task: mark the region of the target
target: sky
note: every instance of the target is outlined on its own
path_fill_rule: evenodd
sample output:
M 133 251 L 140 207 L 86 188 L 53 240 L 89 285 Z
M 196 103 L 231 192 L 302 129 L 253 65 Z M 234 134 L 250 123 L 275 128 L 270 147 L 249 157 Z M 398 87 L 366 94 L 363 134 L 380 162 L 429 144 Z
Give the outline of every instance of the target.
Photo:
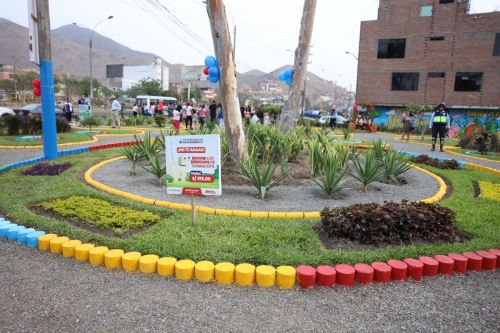
M 51 24 L 52 29 L 75 22 L 82 26 L 92 28 L 100 21 L 113 14 L 113 19 L 102 22 L 96 28 L 96 32 L 135 50 L 157 54 L 170 63 L 182 63 L 188 65 L 201 65 L 205 57 L 214 53 L 209 23 L 204 2 L 199 0 L 50 0 Z M 297 45 L 304 0 L 224 0 L 231 32 L 236 24 L 236 63 L 238 72 L 244 72 L 254 69 L 269 72 L 281 66 L 293 64 L 293 51 Z M 358 55 L 360 21 L 376 20 L 379 0 L 318 0 L 315 18 L 309 70 L 326 79 L 331 80 L 344 87 L 355 89 L 357 60 L 345 51 Z M 0 0 L 0 16 L 23 26 L 28 25 L 27 0 Z M 471 13 L 479 13 L 500 9 L 500 0 L 472 0 Z

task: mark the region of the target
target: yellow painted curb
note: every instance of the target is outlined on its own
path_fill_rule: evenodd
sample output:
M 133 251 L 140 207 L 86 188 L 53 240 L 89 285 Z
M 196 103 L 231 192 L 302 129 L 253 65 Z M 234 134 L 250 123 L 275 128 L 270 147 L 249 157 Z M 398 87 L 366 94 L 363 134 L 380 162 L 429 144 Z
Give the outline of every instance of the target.
M 476 170 L 493 174 L 498 175 L 500 175 L 500 170 L 498 170 L 491 168 L 475 164 L 471 163 L 465 163 L 465 167 Z
M 156 200 L 136 195 L 113 188 L 98 182 L 92 178 L 92 174 L 97 170 L 110 163 L 127 158 L 124 155 L 103 161 L 89 168 L 85 173 L 83 178 L 87 183 L 95 188 L 114 195 L 137 202 L 180 210 L 187 211 L 191 211 L 191 205 L 160 200 Z M 320 212 L 268 212 L 240 210 L 218 209 L 202 206 L 197 206 L 197 212 L 213 215 L 234 216 L 257 218 L 292 219 L 303 219 L 301 218 L 315 219 L 320 218 Z M 437 181 L 440 186 L 440 190 L 432 197 L 417 201 L 428 202 L 437 202 L 443 197 L 446 192 L 446 186 L 441 178 L 428 171 L 415 165 L 414 168 L 433 177 Z
M 290 289 L 294 287 L 295 285 L 296 274 L 296 270 L 294 267 L 290 266 L 279 266 L 276 270 L 276 282 L 279 288 L 284 289 Z
M 74 257 L 75 253 L 75 248 L 83 243 L 79 240 L 71 240 L 62 244 L 62 253 L 64 257 Z
M 61 254 L 62 252 L 62 244 L 68 241 L 69 239 L 69 238 L 64 236 L 62 237 L 57 237 L 50 240 L 50 252 L 54 254 Z
M 237 285 L 242 286 L 252 286 L 254 285 L 255 277 L 255 266 L 251 264 L 247 263 L 242 263 L 244 264 L 240 264 L 235 267 L 235 280 Z
M 139 252 L 128 252 L 124 254 L 123 255 L 121 259 L 122 263 L 122 268 L 126 271 L 130 272 L 132 271 L 136 271 L 139 265 L 139 259 L 141 259 L 141 253 Z
M 48 251 L 50 248 L 50 241 L 55 238 L 58 237 L 56 234 L 45 234 L 47 235 L 42 235 L 42 236 L 38 238 L 38 248 L 41 250 Z
M 206 283 L 214 280 L 214 271 L 215 267 L 213 263 L 209 261 L 202 261 L 195 264 L 195 277 L 199 282 Z
M 175 275 L 178 280 L 188 280 L 192 279 L 194 272 L 195 263 L 191 260 L 186 259 L 178 261 L 175 265 Z
M 415 165 L 413 167 L 418 170 L 432 177 L 438 183 L 439 187 L 439 188 L 435 195 L 425 199 L 419 200 L 416 202 L 431 203 L 435 203 L 441 200 L 445 195 L 447 190 L 447 186 L 443 179 L 437 175 L 427 170 L 422 168 Z
M 163 257 L 158 260 L 157 265 L 157 273 L 161 276 L 173 276 L 175 273 L 175 264 L 177 263 L 177 259 L 172 257 Z
M 216 265 L 215 266 L 215 277 L 216 281 L 220 284 L 229 284 L 233 283 L 234 279 L 235 271 L 235 265 L 231 263 L 227 262 L 223 262 Z
M 261 265 L 256 268 L 256 282 L 258 286 L 264 288 L 273 287 L 275 283 L 276 275 L 276 270 L 273 266 L 265 265 Z
M 99 246 L 93 248 L 89 250 L 89 263 L 96 266 L 101 265 L 104 263 L 104 254 L 110 250 L 107 247 L 103 246 Z
M 484 161 L 496 163 L 500 163 L 500 161 L 494 160 L 492 160 L 485 158 L 465 154 L 454 151 L 454 149 L 459 149 L 455 147 L 445 147 L 445 151 L 451 154 L 468 158 Z
M 156 255 L 150 254 L 149 255 L 145 255 L 140 258 L 139 263 L 139 270 L 143 273 L 148 274 L 155 273 L 157 270 L 157 263 L 159 259 L 160 258 Z
M 89 252 L 93 247 L 94 249 L 94 245 L 89 243 L 85 243 L 80 245 L 75 248 L 75 259 L 78 260 L 84 261 L 88 261 L 89 257 Z
M 105 267 L 111 269 L 116 268 L 120 268 L 121 266 L 121 259 L 124 254 L 124 251 L 120 249 L 114 249 L 107 251 L 104 255 L 104 263 Z

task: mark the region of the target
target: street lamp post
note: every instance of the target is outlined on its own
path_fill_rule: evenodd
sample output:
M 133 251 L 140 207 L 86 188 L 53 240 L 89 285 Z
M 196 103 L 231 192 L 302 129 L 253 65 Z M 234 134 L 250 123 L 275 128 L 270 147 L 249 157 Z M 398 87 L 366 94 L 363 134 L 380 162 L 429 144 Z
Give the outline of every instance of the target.
M 90 84 L 90 88 L 89 105 L 92 105 L 93 93 L 93 36 L 96 29 L 98 25 L 105 21 L 112 19 L 114 17 L 111 15 L 106 18 L 99 21 L 95 24 L 93 28 L 89 34 L 89 68 Z M 78 24 L 74 22 L 72 24 L 78 26 Z
M 359 58 L 355 55 L 352 53 L 348 51 L 345 51 L 345 54 L 349 54 L 354 57 L 358 62 L 359 60 Z

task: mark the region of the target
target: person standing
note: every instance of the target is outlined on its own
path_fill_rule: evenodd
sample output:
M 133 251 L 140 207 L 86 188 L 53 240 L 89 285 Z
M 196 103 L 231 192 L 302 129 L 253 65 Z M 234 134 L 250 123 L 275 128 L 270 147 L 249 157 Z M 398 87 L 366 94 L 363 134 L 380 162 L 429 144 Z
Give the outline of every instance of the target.
M 216 122 L 217 116 L 217 106 L 215 100 L 213 100 L 209 107 L 210 119 L 211 122 L 214 123 Z
M 179 104 L 177 108 L 176 108 L 172 111 L 173 113 L 172 124 L 175 130 L 175 135 L 177 135 L 179 134 L 180 124 L 181 114 L 180 110 L 182 110 L 182 106 L 181 108 Z
M 406 135 L 406 141 L 409 141 L 410 134 L 411 130 L 412 122 L 412 114 L 408 115 L 405 113 L 403 113 L 402 121 L 403 125 L 403 131 L 401 139 L 404 140 Z
M 332 130 L 336 128 L 336 121 L 337 113 L 335 108 L 332 108 L 330 115 L 330 127 Z
M 111 111 L 112 109 L 112 128 L 116 128 L 117 126 L 119 129 L 121 124 L 120 119 L 121 103 L 117 100 L 115 96 L 112 96 Z
M 220 130 L 224 130 L 224 117 L 222 104 L 218 104 L 216 109 L 217 113 L 217 117 Z
M 186 129 L 188 129 L 188 124 L 190 130 L 193 130 L 193 108 L 191 105 L 191 103 L 188 103 L 186 107 Z
M 70 121 L 71 122 L 73 111 L 73 107 L 69 97 L 68 97 L 66 102 L 64 105 L 65 116 L 69 124 Z
M 133 114 L 134 118 L 137 117 L 139 108 L 137 104 L 138 103 L 135 103 L 132 109 Z
M 445 109 L 445 105 L 446 104 L 442 103 L 437 106 L 437 108 L 435 112 L 431 118 L 429 126 L 432 130 L 432 147 L 431 151 L 435 151 L 435 148 L 438 135 L 440 140 L 440 151 L 444 153 L 444 147 L 445 135 L 450 126 L 450 118 L 448 114 Z
M 198 118 L 200 125 L 200 129 L 202 129 L 203 130 L 205 123 L 207 115 L 207 110 L 205 105 L 203 104 L 198 112 Z

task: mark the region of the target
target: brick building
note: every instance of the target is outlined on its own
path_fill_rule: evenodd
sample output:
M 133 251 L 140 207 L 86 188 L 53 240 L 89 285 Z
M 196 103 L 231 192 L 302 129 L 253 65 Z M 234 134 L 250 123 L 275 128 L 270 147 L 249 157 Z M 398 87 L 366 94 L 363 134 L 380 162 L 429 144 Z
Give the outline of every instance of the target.
M 377 20 L 361 22 L 356 102 L 362 104 L 373 104 L 380 115 L 375 120 L 376 124 L 387 121 L 387 112 L 400 110 L 407 104 L 426 104 L 435 105 L 444 101 L 452 113 L 463 114 L 462 118 L 485 118 L 494 119 L 498 129 L 500 114 L 500 12 L 469 14 L 469 0 L 380 0 Z M 471 120 L 460 123 L 460 127 L 467 125 Z

